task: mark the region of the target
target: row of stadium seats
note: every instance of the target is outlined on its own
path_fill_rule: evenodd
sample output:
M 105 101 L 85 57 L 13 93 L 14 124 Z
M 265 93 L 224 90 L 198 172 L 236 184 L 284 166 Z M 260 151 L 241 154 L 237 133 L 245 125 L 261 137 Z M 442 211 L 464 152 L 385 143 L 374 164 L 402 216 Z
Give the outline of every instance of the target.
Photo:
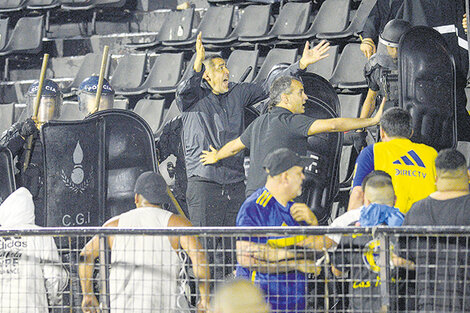
M 32 10 L 46 10 L 55 8 L 60 7 L 65 10 L 87 10 L 95 8 L 117 7 L 121 7 L 126 4 L 126 0 L 2 0 L 0 4 L 0 13 L 21 11 L 25 9 Z

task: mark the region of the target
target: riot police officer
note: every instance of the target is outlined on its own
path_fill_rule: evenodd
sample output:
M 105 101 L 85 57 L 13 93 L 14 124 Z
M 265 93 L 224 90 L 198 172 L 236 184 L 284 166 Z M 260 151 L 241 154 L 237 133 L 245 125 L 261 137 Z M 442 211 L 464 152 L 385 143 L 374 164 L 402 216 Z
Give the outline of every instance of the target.
M 36 99 L 39 83 L 38 81 L 34 82 L 29 88 L 26 95 L 26 116 L 31 116 L 25 120 L 15 123 L 12 127 L 5 132 L 0 139 L 0 145 L 8 148 L 11 152 L 16 161 L 17 174 L 15 175 L 17 187 L 25 187 L 32 193 L 35 206 L 36 225 L 45 226 L 43 206 L 44 197 L 43 192 L 43 183 L 44 165 L 42 153 L 42 144 L 39 135 L 39 131 L 43 124 L 60 116 L 62 101 L 62 94 L 59 86 L 53 80 L 45 79 L 43 85 L 37 117 L 33 119 L 32 116 Z M 25 164 L 27 145 L 27 137 L 33 136 L 30 161 Z
M 361 118 L 369 117 L 375 109 L 376 99 L 385 97 L 387 100 L 384 110 L 393 106 L 398 106 L 399 97 L 398 82 L 398 47 L 401 36 L 412 27 L 410 23 L 406 21 L 397 19 L 393 19 L 386 24 L 383 31 L 380 35 L 377 53 L 373 55 L 366 64 L 364 69 L 364 73 L 369 89 L 360 114 Z
M 79 87 L 78 94 L 79 110 L 83 113 L 87 115 L 94 113 L 96 109 L 95 106 L 96 92 L 97 94 L 99 77 L 95 75 L 89 77 L 82 81 Z M 106 79 L 103 79 L 103 84 L 99 107 L 97 111 L 100 111 L 113 108 L 115 91 Z

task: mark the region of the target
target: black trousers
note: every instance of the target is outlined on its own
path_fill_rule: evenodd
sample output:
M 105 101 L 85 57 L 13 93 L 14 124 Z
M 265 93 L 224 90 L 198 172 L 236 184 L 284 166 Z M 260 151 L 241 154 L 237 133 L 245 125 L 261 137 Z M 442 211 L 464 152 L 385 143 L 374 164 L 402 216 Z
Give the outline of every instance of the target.
M 186 196 L 190 218 L 193 226 L 215 226 L 219 227 L 230 226 L 235 226 L 238 212 L 245 199 L 245 184 L 242 182 L 224 185 L 195 178 L 190 178 L 188 181 Z M 207 251 L 210 264 L 217 266 L 211 268 L 212 276 L 218 280 L 233 272 L 236 261 L 235 248 L 235 238 L 214 236 L 212 237 L 203 238 L 202 242 Z

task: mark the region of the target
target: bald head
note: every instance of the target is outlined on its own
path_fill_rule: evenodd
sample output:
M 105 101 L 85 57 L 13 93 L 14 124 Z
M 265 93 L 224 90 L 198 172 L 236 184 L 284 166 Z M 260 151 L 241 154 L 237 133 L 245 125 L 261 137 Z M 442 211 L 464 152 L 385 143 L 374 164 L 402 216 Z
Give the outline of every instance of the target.
M 235 280 L 228 283 L 221 287 L 216 293 L 213 302 L 213 313 L 267 313 L 271 312 L 269 305 L 265 302 L 265 298 L 261 290 L 250 282 L 246 280 Z
M 364 179 L 362 187 L 364 191 L 364 203 L 366 206 L 372 203 L 383 204 L 390 206 L 394 206 L 395 202 L 395 195 L 391 177 L 390 175 L 382 171 L 373 171 Z

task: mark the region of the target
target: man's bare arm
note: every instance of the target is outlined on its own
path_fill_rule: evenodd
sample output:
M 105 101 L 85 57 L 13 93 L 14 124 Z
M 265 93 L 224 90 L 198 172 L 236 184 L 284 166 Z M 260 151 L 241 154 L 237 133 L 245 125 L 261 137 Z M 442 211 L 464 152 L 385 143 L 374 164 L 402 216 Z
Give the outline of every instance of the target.
M 368 92 L 361 109 L 360 118 L 366 118 L 371 116 L 373 111 L 375 110 L 375 105 L 377 94 L 377 92 L 370 89 L 369 88 Z
M 251 270 L 255 270 L 262 273 L 280 273 L 298 270 L 307 273 L 319 274 L 321 272 L 321 268 L 316 265 L 314 260 L 306 260 L 302 258 L 297 258 L 295 253 L 286 249 L 282 249 L 270 247 L 268 245 L 245 241 L 237 241 L 237 259 L 240 265 Z
M 202 150 L 202 154 L 200 157 L 201 161 L 204 165 L 213 164 L 221 160 L 231 156 L 235 155 L 241 151 L 246 148 L 242 142 L 239 137 L 224 145 L 220 150 L 216 150 L 213 146 L 210 146 L 210 151 L 206 150 Z
M 382 115 L 385 102 L 386 98 L 385 97 L 381 104 L 375 116 L 371 118 L 341 118 L 323 119 L 319 119 L 312 123 L 308 131 L 308 135 L 312 135 L 324 132 L 337 132 L 346 131 L 377 125 L 380 121 Z
M 199 240 L 194 236 L 179 236 L 179 242 L 181 246 L 188 254 L 192 262 L 194 275 L 199 279 L 198 283 L 200 296 L 200 301 L 198 304 L 198 310 L 204 312 L 208 309 L 209 305 L 210 283 L 210 271 L 206 255 L 203 247 Z M 191 227 L 192 225 L 188 219 L 178 215 L 172 215 L 168 223 L 168 227 Z M 176 238 L 173 237 L 169 240 L 172 241 L 172 245 L 175 249 L 173 245 Z
M 80 284 L 81 286 L 83 297 L 82 304 L 82 308 L 83 312 L 91 312 L 89 313 L 99 312 L 99 302 L 94 294 L 93 289 L 93 276 L 94 266 L 95 260 L 99 257 L 100 249 L 100 244 L 98 236 L 94 236 L 86 245 L 82 250 L 80 254 L 79 269 Z M 118 225 L 119 219 L 112 219 L 103 226 L 106 227 L 117 227 Z M 109 237 L 109 243 L 111 249 L 113 242 L 112 237 Z

